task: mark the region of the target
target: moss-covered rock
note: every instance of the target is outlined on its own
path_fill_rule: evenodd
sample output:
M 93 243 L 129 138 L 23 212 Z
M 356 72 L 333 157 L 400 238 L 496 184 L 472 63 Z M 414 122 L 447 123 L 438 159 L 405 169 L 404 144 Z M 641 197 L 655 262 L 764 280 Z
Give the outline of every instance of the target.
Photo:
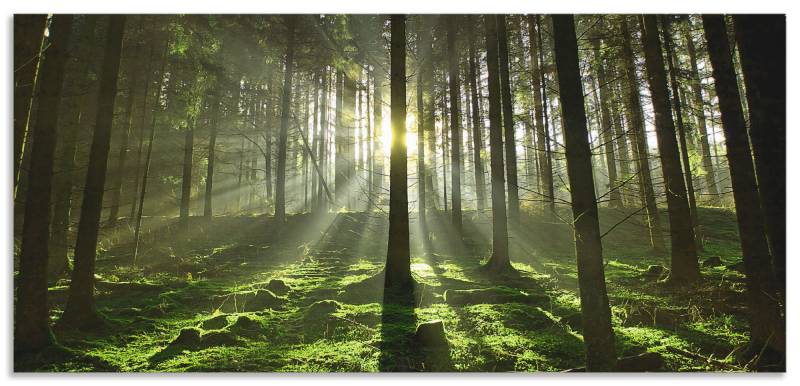
M 205 330 L 213 330 L 225 328 L 229 323 L 228 318 L 229 314 L 221 314 L 205 320 L 201 322 L 200 327 Z
M 278 295 L 284 295 L 291 291 L 291 287 L 288 286 L 283 280 L 277 279 L 272 279 L 265 288 Z
M 196 328 L 183 328 L 179 333 L 177 337 L 170 342 L 169 346 L 193 347 L 198 346 L 201 341 L 201 331 Z

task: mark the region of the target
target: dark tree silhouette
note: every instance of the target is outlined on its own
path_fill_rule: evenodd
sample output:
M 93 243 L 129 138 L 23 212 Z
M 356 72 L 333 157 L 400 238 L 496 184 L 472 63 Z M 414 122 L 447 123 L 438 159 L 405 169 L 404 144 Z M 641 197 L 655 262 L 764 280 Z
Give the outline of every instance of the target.
M 285 65 L 283 86 L 283 90 L 281 100 L 281 114 L 280 127 L 278 137 L 278 156 L 276 166 L 277 170 L 275 200 L 275 217 L 277 221 L 283 222 L 286 217 L 286 190 L 285 186 L 286 174 L 287 143 L 289 119 L 293 112 L 290 108 L 292 96 L 292 83 L 295 58 L 295 31 L 297 20 L 300 16 L 296 15 L 287 15 L 285 21 L 287 30 L 286 35 L 287 41 L 286 46 Z
M 516 147 L 513 106 L 511 84 L 510 79 L 508 43 L 505 15 L 497 15 L 498 53 L 499 57 L 500 79 L 502 103 L 502 110 L 505 156 L 505 162 L 508 200 L 508 217 L 514 225 L 519 222 L 519 203 Z
M 449 15 L 447 18 L 447 46 L 450 110 L 450 130 L 451 150 L 452 208 L 451 216 L 453 225 L 457 232 L 462 232 L 461 161 L 461 127 L 460 108 L 459 104 L 460 100 L 460 78 L 458 64 L 458 53 L 456 50 L 456 43 L 457 25 L 459 20 L 457 16 Z

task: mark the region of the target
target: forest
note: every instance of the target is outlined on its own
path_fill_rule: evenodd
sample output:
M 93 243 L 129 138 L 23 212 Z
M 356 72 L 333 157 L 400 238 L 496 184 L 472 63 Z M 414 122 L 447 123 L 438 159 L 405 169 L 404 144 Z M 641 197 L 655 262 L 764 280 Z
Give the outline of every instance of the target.
M 13 370 L 24 372 L 786 372 L 786 15 L 772 15 L 300 14 L 111 14 L 16 14 L 13 19 L 13 295 Z

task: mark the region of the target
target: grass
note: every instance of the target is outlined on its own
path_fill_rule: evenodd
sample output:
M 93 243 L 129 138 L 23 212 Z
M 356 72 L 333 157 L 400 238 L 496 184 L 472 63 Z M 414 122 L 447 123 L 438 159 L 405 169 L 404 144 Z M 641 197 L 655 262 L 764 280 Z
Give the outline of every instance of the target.
M 429 229 L 434 235 L 426 250 L 412 221 L 412 270 L 418 284 L 414 307 L 382 302 L 382 293 L 362 294 L 355 301 L 342 290 L 380 272 L 385 258 L 387 219 L 377 213 L 341 213 L 326 215 L 297 215 L 280 228 L 264 217 L 219 217 L 207 223 L 195 218 L 189 235 L 174 234 L 156 220 L 151 218 L 139 267 L 131 267 L 130 242 L 119 230 L 104 230 L 115 238 L 104 242 L 98 261 L 97 307 L 111 322 L 103 329 L 91 332 L 56 331 L 59 346 L 38 355 L 14 358 L 17 371 L 110 371 L 135 372 L 236 371 L 319 372 L 374 372 L 391 368 L 411 370 L 437 370 L 426 360 L 407 355 L 405 343 L 417 324 L 440 319 L 446 330 L 450 368 L 455 371 L 558 371 L 583 366 L 584 353 L 572 236 L 569 227 L 526 213 L 520 229 L 512 234 L 512 261 L 521 276 L 498 283 L 477 269 L 490 252 L 490 221 L 481 213 L 465 212 L 464 238 L 452 239 L 446 214 L 430 212 Z M 651 264 L 667 265 L 667 256 L 654 254 L 648 247 L 644 228 L 633 220 L 618 226 L 604 237 L 605 269 L 619 356 L 655 351 L 663 354 L 667 371 L 697 371 L 742 370 L 732 355 L 746 343 L 746 313 L 742 302 L 743 275 L 725 267 L 703 268 L 703 282 L 689 289 L 674 290 L 643 274 Z M 699 208 L 700 221 L 704 228 L 705 248 L 701 259 L 718 255 L 726 265 L 741 261 L 734 214 L 721 208 Z M 446 303 L 443 294 L 448 289 L 490 289 L 535 295 L 531 301 L 456 306 Z M 282 280 L 292 290 L 265 307 L 250 310 L 237 303 L 245 297 L 264 292 L 272 279 Z M 66 299 L 67 279 L 62 279 L 49 288 L 53 322 L 60 316 Z M 626 215 L 618 210 L 601 209 L 601 232 L 609 229 Z M 184 329 L 197 329 L 200 341 L 186 346 L 173 343 Z

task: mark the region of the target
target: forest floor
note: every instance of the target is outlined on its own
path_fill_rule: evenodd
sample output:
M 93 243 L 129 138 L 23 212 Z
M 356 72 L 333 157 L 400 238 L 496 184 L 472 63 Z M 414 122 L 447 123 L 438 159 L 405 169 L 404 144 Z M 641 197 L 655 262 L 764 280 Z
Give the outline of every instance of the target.
M 412 218 L 412 270 L 417 284 L 411 308 L 383 301 L 382 286 L 364 285 L 382 269 L 386 254 L 388 223 L 386 214 L 357 212 L 293 216 L 280 227 L 268 216 L 215 217 L 211 222 L 192 217 L 189 233 L 178 233 L 175 219 L 147 219 L 142 250 L 134 267 L 132 259 L 131 226 L 124 224 L 103 231 L 97 266 L 97 304 L 109 323 L 95 331 L 55 331 L 59 345 L 34 357 L 15 357 L 17 371 L 76 371 L 173 372 L 194 371 L 369 372 L 387 370 L 480 371 L 559 371 L 583 366 L 584 360 L 573 236 L 568 224 L 525 213 L 518 231 L 511 235 L 513 265 L 521 275 L 502 280 L 484 275 L 478 268 L 491 252 L 491 222 L 487 215 L 468 210 L 464 216 L 464 237 L 458 238 L 448 224 L 449 214 L 429 213 L 429 243 L 423 244 L 419 224 Z M 699 208 L 699 218 L 704 234 L 705 249 L 701 258 L 703 281 L 697 285 L 679 290 L 665 285 L 660 266 L 668 267 L 668 253 L 656 254 L 649 248 L 644 227 L 634 219 L 614 226 L 627 216 L 622 211 L 602 208 L 601 233 L 612 229 L 603 239 L 606 274 L 618 354 L 622 357 L 655 351 L 664 357 L 663 371 L 740 371 L 746 369 L 734 359 L 747 342 L 746 312 L 740 250 L 734 212 L 718 208 Z M 449 348 L 442 360 L 414 359 L 414 344 L 387 344 L 410 335 L 420 323 L 442 320 Z M 59 318 L 66 300 L 68 280 L 63 278 L 49 289 L 53 322 Z

